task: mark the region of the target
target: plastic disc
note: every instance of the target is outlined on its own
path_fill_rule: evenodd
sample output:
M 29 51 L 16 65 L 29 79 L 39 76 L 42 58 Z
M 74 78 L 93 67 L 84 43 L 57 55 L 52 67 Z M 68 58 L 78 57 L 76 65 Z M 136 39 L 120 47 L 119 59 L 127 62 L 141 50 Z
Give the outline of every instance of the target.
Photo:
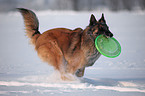
M 109 38 L 108 38 L 103 35 L 99 35 L 95 40 L 95 45 L 98 51 L 103 55 L 110 58 L 114 58 L 120 55 L 121 51 L 121 47 L 118 41 L 114 38 L 113 37 Z

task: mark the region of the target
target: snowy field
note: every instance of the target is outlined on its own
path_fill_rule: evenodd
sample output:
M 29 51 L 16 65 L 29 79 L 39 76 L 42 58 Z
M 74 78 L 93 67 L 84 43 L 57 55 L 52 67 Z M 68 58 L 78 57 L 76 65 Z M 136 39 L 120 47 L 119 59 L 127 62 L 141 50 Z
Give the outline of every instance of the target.
M 37 53 L 34 51 L 34 47 L 30 45 L 28 39 L 25 35 L 23 22 L 22 17 L 19 12 L 0 13 L 0 96 L 145 96 L 145 12 L 119 12 L 115 13 L 106 11 L 108 12 L 104 12 L 107 23 L 115 37 L 120 43 L 122 47 L 122 52 L 120 56 L 112 59 L 102 56 L 100 58 L 92 67 L 87 67 L 84 78 L 77 78 L 76 81 L 66 82 L 59 80 L 59 74 L 53 70 L 53 68 L 45 63 L 41 62 L 41 60 L 37 57 Z M 92 13 L 99 19 L 101 16 L 101 12 L 66 12 L 44 11 L 36 12 L 36 13 L 40 23 L 40 31 L 41 33 L 49 29 L 59 27 L 64 27 L 68 28 L 73 29 L 77 27 L 85 28 L 89 23 L 90 15 Z

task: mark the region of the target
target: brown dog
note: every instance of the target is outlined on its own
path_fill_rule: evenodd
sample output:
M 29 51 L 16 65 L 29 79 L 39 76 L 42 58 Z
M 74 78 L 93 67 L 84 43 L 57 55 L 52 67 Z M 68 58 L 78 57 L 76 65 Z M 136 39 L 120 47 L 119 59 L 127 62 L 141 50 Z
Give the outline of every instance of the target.
M 21 13 L 23 15 L 26 31 L 27 36 L 29 37 L 33 45 L 34 45 L 39 57 L 44 61 L 49 63 L 50 64 L 57 70 L 61 73 L 61 77 L 63 80 L 67 80 L 71 79 L 65 75 L 69 73 L 72 74 L 76 74 L 76 76 L 80 77 L 84 75 L 84 73 L 85 67 L 90 66 L 92 66 L 95 62 L 100 56 L 101 55 L 95 47 L 95 39 L 98 35 L 102 34 L 108 37 L 112 37 L 113 35 L 109 30 L 109 29 L 104 18 L 104 15 L 102 14 L 101 20 L 97 21 L 92 13 L 90 20 L 90 24 L 84 30 L 80 28 L 77 28 L 73 30 L 68 29 L 64 28 L 58 28 L 52 29 L 47 31 L 42 34 L 38 31 L 39 29 L 39 23 L 35 13 L 30 10 L 22 8 L 17 8 Z

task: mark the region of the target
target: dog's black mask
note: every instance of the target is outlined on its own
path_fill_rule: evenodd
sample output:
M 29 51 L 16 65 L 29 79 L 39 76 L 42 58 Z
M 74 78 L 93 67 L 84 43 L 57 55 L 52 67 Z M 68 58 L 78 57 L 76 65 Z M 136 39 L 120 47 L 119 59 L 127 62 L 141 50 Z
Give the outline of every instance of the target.
M 102 14 L 102 16 L 98 22 L 93 14 L 92 14 L 90 19 L 90 23 L 88 27 L 89 27 L 88 33 L 86 34 L 93 36 L 95 38 L 100 35 L 101 35 L 101 34 L 106 36 L 108 38 L 113 37 L 113 34 L 110 32 L 109 27 L 108 27 L 104 18 L 104 14 Z

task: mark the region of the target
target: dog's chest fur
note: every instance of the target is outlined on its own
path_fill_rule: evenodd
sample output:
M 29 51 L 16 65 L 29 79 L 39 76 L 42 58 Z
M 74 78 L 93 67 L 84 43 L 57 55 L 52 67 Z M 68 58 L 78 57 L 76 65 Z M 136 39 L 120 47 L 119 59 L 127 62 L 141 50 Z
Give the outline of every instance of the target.
M 82 46 L 83 49 L 85 53 L 86 61 L 87 61 L 85 66 L 87 67 L 88 66 L 92 66 L 95 62 L 101 55 L 100 52 L 99 53 L 97 49 L 96 49 L 94 40 L 89 37 L 90 36 L 86 35 L 84 37 L 83 43 L 84 42 Z
M 101 55 L 95 47 L 92 48 L 91 47 L 89 51 L 88 49 L 87 57 L 86 58 L 88 62 L 86 65 L 87 66 L 92 66 L 95 62 Z M 91 51 L 90 52 L 90 50 L 91 50 Z

